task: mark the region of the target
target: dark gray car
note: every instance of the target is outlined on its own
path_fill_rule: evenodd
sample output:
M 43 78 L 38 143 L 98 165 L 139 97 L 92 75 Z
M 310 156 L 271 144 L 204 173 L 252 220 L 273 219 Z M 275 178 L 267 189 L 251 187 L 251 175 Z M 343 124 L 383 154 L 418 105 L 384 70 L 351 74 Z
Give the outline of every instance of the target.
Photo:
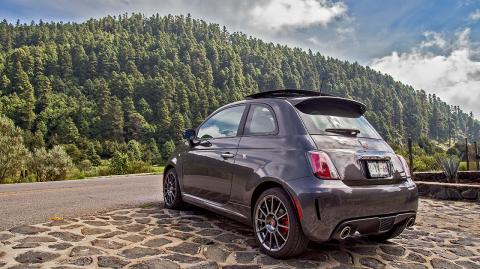
M 164 199 L 166 208 L 178 209 L 186 202 L 202 207 L 253 226 L 255 237 L 264 252 L 276 258 L 290 258 L 302 252 L 309 241 L 342 240 L 351 236 L 367 236 L 374 240 L 382 241 L 400 235 L 405 228 L 414 225 L 418 203 L 418 193 L 404 158 L 396 154 L 362 115 L 366 109 L 362 103 L 347 99 L 322 95 L 316 92 L 292 90 L 284 90 L 260 93 L 248 96 L 246 100 L 226 105 L 213 112 L 197 129 L 185 131 L 185 143 L 179 146 L 168 162 L 164 176 Z

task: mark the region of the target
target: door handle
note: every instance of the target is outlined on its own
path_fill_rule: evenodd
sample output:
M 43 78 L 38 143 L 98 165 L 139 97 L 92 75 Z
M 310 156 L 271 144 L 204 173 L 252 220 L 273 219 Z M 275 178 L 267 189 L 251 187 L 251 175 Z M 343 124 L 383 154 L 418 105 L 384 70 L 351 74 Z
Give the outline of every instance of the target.
M 234 156 L 235 155 L 229 152 L 224 152 L 226 153 L 222 153 L 221 155 L 224 159 L 233 158 Z
M 210 141 L 201 141 L 199 144 L 200 146 L 209 147 L 212 145 Z

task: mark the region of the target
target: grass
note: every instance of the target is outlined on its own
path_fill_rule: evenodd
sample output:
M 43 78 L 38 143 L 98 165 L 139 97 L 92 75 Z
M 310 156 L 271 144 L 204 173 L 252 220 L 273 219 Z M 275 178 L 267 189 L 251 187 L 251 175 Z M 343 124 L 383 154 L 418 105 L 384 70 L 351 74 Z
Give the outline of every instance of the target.
M 76 168 L 73 169 L 67 178 L 67 180 L 75 180 L 94 177 L 105 176 L 113 176 L 117 174 L 110 173 L 108 167 L 104 166 L 100 166 L 98 167 L 94 167 L 89 171 L 83 172 Z M 164 166 L 152 165 L 144 166 L 137 168 L 139 169 L 132 170 L 125 174 L 149 173 L 158 174 L 162 174 L 164 170 Z
M 152 165 L 152 173 L 157 174 L 163 174 L 164 170 L 165 167 L 163 166 L 158 166 L 154 165 L 153 167 Z

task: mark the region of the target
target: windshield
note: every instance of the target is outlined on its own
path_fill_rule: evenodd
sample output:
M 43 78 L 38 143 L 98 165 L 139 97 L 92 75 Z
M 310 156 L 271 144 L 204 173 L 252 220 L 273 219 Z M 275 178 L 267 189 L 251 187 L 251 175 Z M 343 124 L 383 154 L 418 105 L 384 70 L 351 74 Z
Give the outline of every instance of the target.
M 310 134 L 335 135 L 352 135 L 352 133 L 357 137 L 381 139 L 380 135 L 376 131 L 362 114 L 354 107 L 346 103 L 338 101 L 335 102 L 323 100 L 316 101 L 308 103 L 309 104 L 303 103 L 296 106 L 302 119 L 305 124 L 307 129 Z

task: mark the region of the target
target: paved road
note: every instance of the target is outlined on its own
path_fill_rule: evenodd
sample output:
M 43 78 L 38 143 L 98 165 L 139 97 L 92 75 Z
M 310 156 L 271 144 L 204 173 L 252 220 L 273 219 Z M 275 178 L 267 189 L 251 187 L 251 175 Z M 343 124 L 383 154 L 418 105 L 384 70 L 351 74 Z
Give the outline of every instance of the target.
M 73 217 L 120 208 L 131 207 L 149 203 L 157 203 L 162 200 L 161 175 L 134 175 L 132 176 L 119 176 L 81 180 L 38 183 L 32 183 L 5 185 L 0 185 L 0 230 L 5 230 L 14 226 L 44 222 L 55 216 L 62 217 Z

